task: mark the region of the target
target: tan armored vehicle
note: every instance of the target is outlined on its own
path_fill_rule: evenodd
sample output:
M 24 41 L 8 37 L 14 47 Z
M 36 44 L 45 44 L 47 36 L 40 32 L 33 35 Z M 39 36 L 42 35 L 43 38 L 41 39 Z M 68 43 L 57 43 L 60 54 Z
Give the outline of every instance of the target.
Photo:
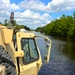
M 37 36 L 33 33 L 28 32 L 23 29 L 22 29 L 19 31 L 15 33 L 14 34 L 14 29 L 13 29 L 8 26 L 9 27 L 1 26 L 0 24 L 0 75 L 38 75 L 38 73 L 42 65 L 42 60 L 41 56 L 40 51 L 37 44 L 36 43 L 36 38 L 44 38 L 46 42 L 50 42 L 46 45 L 47 49 L 45 50 L 45 54 L 44 59 L 45 63 L 48 63 L 49 62 L 50 54 L 51 45 L 51 41 L 48 37 L 42 36 Z

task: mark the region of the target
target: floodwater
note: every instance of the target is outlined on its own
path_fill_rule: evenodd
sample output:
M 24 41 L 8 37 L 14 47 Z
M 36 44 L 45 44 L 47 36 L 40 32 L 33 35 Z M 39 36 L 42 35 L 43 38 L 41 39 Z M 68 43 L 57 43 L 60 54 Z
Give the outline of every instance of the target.
M 54 37 L 48 36 L 52 41 L 52 46 L 51 51 L 50 55 L 51 54 L 50 58 L 50 62 L 47 64 L 43 65 L 39 73 L 39 75 L 75 75 L 75 40 L 69 40 L 60 38 L 56 38 Z M 43 54 L 44 51 L 43 40 L 39 40 L 38 42 L 39 44 L 39 48 L 42 54 Z M 43 34 L 39 33 L 37 33 L 41 35 Z

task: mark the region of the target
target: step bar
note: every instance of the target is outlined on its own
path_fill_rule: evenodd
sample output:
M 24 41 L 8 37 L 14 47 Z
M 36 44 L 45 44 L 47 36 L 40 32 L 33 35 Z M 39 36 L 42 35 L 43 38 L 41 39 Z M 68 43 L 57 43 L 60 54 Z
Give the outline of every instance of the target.
M 0 75 L 5 75 L 5 66 L 0 65 Z

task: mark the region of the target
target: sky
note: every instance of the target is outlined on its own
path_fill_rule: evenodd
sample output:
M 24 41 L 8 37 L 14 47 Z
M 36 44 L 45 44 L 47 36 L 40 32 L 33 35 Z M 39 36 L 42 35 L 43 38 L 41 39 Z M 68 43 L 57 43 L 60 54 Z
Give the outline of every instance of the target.
M 63 14 L 68 15 L 72 15 L 75 11 L 75 0 L 0 0 L 0 22 L 4 23 L 4 20 L 7 19 L 9 20 L 10 18 L 10 13 L 13 12 L 14 12 L 14 16 L 17 23 L 18 24 L 22 25 L 22 24 L 27 26 L 28 27 L 32 29 L 37 29 L 35 28 L 44 26 L 49 23 L 53 20 L 60 18 Z

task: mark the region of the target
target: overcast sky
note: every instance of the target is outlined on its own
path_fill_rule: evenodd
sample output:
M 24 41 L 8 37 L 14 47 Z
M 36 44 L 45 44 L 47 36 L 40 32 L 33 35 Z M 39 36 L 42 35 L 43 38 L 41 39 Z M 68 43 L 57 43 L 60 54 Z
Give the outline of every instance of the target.
M 1 22 L 3 23 L 5 19 L 8 19 L 9 21 L 10 13 L 13 12 L 14 12 L 14 16 L 16 21 L 17 21 L 18 24 L 23 24 L 31 28 L 32 29 L 34 29 L 38 27 L 46 25 L 46 24 L 51 22 L 53 20 L 61 17 L 62 15 L 63 14 L 68 15 L 72 15 L 75 11 L 75 0 L 0 0 L 0 22 Z

